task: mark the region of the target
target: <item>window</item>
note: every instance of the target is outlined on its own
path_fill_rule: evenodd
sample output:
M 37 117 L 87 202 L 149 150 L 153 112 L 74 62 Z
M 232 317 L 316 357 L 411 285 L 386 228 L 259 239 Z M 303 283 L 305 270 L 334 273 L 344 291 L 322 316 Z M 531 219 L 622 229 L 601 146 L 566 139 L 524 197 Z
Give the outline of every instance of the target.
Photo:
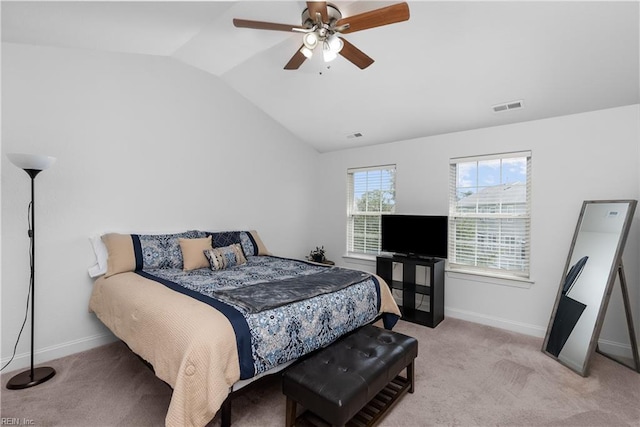
M 530 238 L 530 218 L 531 152 L 519 152 L 477 157 L 451 159 L 450 164 L 449 255 L 449 269 L 460 270 L 510 277 L 529 278 Z
M 395 165 L 389 165 L 367 168 L 349 169 L 347 172 L 348 176 L 347 225 L 347 254 L 378 254 L 380 250 L 381 238 L 380 229 L 381 215 L 394 212 L 395 206 Z

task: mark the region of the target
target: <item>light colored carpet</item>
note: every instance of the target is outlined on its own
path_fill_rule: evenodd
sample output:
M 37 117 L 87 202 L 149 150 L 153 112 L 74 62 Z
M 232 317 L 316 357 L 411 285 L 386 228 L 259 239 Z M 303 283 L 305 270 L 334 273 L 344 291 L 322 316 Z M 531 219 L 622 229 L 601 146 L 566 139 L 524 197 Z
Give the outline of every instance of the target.
M 416 364 L 416 390 L 414 394 L 406 394 L 382 422 L 384 426 L 640 426 L 640 374 L 598 354 L 593 357 L 589 377 L 584 378 L 566 368 L 541 352 L 541 339 L 454 319 L 448 318 L 435 329 L 400 321 L 394 330 L 416 337 L 419 342 L 419 354 Z M 5 384 L 15 372 L 2 374 L 1 417 L 33 420 L 32 426 L 162 426 L 172 390 L 157 378 L 120 342 L 46 363 L 57 370 L 57 375 L 48 382 L 28 390 L 6 391 Z M 285 400 L 281 392 L 278 376 L 274 377 L 234 401 L 232 413 L 232 426 L 284 426 Z M 209 425 L 216 426 L 220 423 L 217 416 Z

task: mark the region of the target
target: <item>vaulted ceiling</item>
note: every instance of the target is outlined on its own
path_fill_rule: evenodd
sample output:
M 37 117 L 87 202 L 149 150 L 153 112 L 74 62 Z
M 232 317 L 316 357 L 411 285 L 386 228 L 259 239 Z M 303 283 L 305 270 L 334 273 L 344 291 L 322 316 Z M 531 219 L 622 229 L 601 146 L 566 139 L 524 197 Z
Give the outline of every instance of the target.
M 409 2 L 410 20 L 343 36 L 376 61 L 363 71 L 341 57 L 330 63 L 324 63 L 318 54 L 295 71 L 282 69 L 301 45 L 301 33 L 234 28 L 232 18 L 300 25 L 305 2 L 294 1 L 132 2 L 2 2 L 2 42 L 166 56 L 216 75 L 299 138 L 322 152 L 513 123 L 640 103 L 639 74 L 639 2 L 589 1 L 491 2 L 427 1 Z M 386 6 L 396 2 L 362 1 L 334 2 L 345 17 Z M 523 107 L 495 113 L 493 106 L 520 100 Z

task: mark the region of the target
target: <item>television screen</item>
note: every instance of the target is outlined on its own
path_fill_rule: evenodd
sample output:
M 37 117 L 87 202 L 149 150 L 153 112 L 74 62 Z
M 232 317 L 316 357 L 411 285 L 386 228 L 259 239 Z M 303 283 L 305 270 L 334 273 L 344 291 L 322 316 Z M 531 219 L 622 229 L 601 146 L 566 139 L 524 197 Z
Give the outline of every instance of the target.
M 402 215 L 382 215 L 381 224 L 381 251 L 413 256 L 447 258 L 448 238 L 448 216 Z

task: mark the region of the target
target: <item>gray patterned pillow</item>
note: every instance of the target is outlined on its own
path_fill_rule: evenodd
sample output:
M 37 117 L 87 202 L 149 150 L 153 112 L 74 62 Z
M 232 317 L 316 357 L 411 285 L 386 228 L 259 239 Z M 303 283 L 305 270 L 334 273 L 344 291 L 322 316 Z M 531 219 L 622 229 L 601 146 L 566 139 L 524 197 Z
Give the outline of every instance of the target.
M 206 237 L 206 233 L 195 230 L 191 230 L 186 232 L 171 234 L 147 235 L 138 235 L 140 242 L 142 255 L 143 269 L 145 270 L 163 268 L 174 268 L 183 269 L 183 258 L 178 239 L 183 238 L 189 239 Z
M 245 255 L 248 256 L 258 255 L 258 249 L 249 235 L 249 233 L 242 231 L 244 232 L 240 232 L 240 243 Z

